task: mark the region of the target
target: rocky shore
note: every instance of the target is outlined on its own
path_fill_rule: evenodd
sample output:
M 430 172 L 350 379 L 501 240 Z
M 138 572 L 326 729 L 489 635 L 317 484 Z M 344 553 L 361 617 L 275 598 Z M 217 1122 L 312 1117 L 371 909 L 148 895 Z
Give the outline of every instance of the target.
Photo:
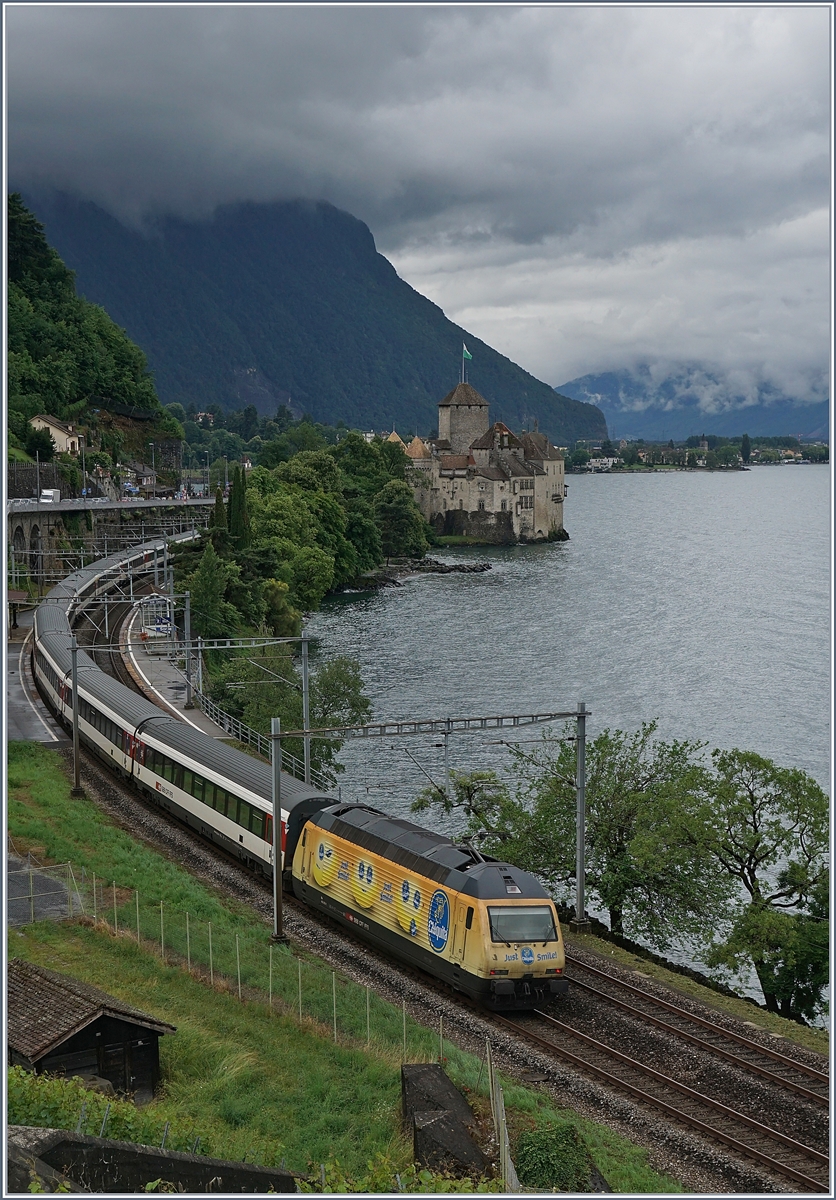
M 340 590 L 344 592 L 355 592 L 376 590 L 388 587 L 401 587 L 403 579 L 418 574 L 482 573 L 491 570 L 491 564 L 486 562 L 448 564 L 430 558 L 422 559 L 391 559 L 389 563 L 363 575 L 345 584 Z

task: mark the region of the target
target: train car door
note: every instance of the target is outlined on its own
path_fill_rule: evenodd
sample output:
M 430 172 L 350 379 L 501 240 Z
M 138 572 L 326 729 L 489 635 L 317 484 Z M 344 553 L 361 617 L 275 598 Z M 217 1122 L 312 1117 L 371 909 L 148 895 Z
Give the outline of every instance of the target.
M 454 935 L 452 953 L 454 959 L 461 962 L 464 956 L 467 926 L 466 927 L 467 906 L 461 902 L 457 902 L 454 929 Z

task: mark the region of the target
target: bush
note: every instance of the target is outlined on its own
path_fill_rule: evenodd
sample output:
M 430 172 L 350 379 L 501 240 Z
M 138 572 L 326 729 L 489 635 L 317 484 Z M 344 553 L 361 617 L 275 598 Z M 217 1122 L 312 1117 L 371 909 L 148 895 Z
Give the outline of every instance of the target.
M 586 1190 L 591 1176 L 591 1166 L 588 1154 L 575 1126 L 568 1121 L 544 1125 L 522 1133 L 518 1139 L 514 1160 L 520 1182 L 528 1188 L 577 1192 Z

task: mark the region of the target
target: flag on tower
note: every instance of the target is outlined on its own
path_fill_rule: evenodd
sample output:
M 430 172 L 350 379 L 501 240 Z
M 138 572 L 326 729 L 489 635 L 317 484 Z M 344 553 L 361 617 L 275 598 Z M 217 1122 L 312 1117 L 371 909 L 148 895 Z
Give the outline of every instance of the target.
M 472 355 L 468 351 L 466 346 L 463 342 L 462 347 L 462 355 L 463 359 L 468 360 L 472 360 Z

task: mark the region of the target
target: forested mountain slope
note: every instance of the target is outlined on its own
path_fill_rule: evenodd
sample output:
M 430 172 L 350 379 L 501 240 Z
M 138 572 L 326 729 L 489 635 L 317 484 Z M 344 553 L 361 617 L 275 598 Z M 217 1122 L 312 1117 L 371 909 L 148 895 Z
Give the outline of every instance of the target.
M 80 292 L 105 307 L 146 352 L 162 402 L 204 407 L 213 401 L 234 409 L 252 403 L 265 415 L 284 402 L 327 423 L 380 429 L 392 426 L 428 433 L 437 423 L 437 403 L 458 381 L 462 340 L 473 355 L 468 378 L 491 403 L 491 416 L 515 427 L 530 426 L 534 419 L 561 445 L 580 437 L 606 437 L 605 421 L 599 408 L 561 396 L 445 317 L 442 310 L 411 288 L 376 249 L 371 232 L 360 220 L 325 203 L 301 201 L 230 206 L 203 222 L 164 218 L 144 233 L 126 228 L 95 204 L 57 194 L 29 198 L 51 241 L 76 273 Z
M 43 228 L 15 193 L 8 199 L 8 396 L 10 429 L 19 437 L 25 435 L 28 418 L 41 412 L 66 420 L 79 419 L 92 407 L 116 404 L 146 411 L 160 408 L 144 356 L 102 308 L 77 296 L 73 275 L 44 237 Z

